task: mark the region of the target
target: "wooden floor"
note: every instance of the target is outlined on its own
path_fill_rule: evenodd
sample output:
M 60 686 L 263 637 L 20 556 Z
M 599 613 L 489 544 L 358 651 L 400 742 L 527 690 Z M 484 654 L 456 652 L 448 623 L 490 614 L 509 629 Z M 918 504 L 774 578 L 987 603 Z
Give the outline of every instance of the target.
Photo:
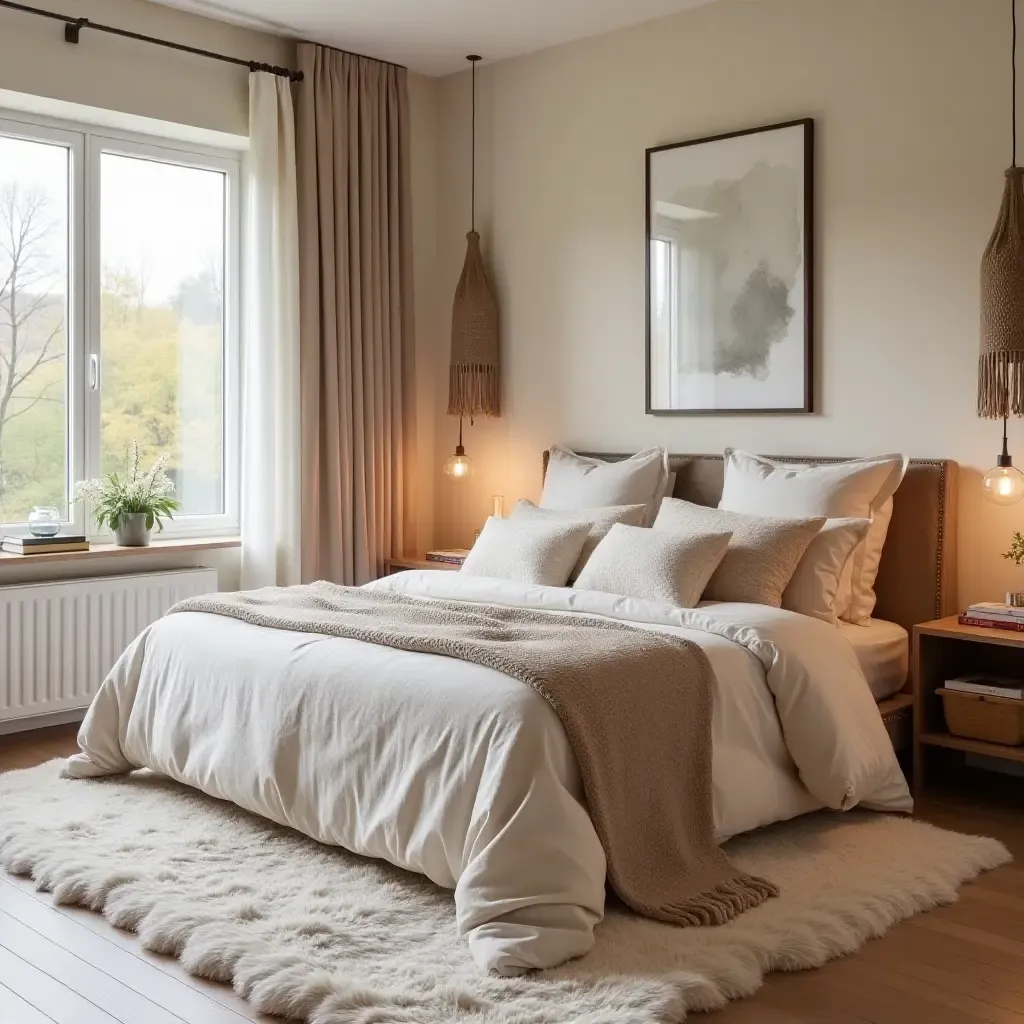
M 910 919 L 854 954 L 815 971 L 771 975 L 757 995 L 703 1019 L 717 1024 L 1024 1024 L 1024 866 L 1010 865 L 964 888 L 959 903 Z M 23 881 L 0 876 L 0 1024 L 241 1024 L 245 1021 L 272 1021 L 253 1013 L 229 988 L 188 977 L 173 960 L 144 952 L 130 934 L 116 930 L 91 911 L 53 907 L 50 900 Z M 978 774 L 970 786 L 919 802 L 920 815 L 937 825 L 1001 838 L 1018 857 L 1024 858 L 1024 780 Z M 0 771 L 29 766 L 74 750 L 74 727 L 17 736 L 0 736 Z

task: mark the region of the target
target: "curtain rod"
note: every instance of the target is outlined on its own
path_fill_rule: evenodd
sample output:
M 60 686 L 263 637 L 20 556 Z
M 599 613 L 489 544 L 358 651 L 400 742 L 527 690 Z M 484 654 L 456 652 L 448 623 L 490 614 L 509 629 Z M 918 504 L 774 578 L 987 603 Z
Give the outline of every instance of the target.
M 8 0 L 0 0 L 0 7 L 47 18 L 64 23 L 66 43 L 79 44 L 80 33 L 83 28 L 144 42 L 244 67 L 251 72 L 265 72 L 281 77 L 288 77 L 292 82 L 302 81 L 303 72 L 259 62 L 246 60 L 207 50 L 122 29 L 92 21 L 86 18 L 77 18 Z

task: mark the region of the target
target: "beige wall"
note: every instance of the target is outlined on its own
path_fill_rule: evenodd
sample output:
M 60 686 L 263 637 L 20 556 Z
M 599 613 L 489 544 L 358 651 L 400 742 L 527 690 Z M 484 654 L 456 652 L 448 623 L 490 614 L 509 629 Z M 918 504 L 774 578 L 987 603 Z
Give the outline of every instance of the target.
M 620 452 L 659 442 L 678 452 L 713 452 L 733 444 L 766 453 L 861 455 L 892 451 L 957 459 L 964 468 L 961 501 L 961 600 L 998 597 L 1006 586 L 1024 587 L 1024 573 L 998 557 L 1013 529 L 1024 525 L 1024 506 L 997 510 L 980 499 L 980 477 L 998 454 L 999 426 L 974 417 L 979 258 L 996 217 L 1009 148 L 1008 10 L 1002 0 L 724 0 L 670 18 L 493 65 L 482 74 L 480 146 L 482 229 L 500 294 L 503 333 L 506 418 L 469 429 L 466 446 L 478 469 L 469 485 L 437 484 L 438 542 L 467 542 L 488 512 L 491 494 L 536 496 L 540 486 L 540 452 L 551 441 Z M 644 148 L 804 116 L 817 119 L 817 416 L 654 418 L 644 414 Z M 439 84 L 438 338 L 443 340 L 463 253 L 468 189 L 468 81 L 460 74 Z M 436 465 L 453 445 L 455 425 L 444 418 L 438 393 Z M 1024 424 L 1011 423 L 1011 447 L 1024 468 Z

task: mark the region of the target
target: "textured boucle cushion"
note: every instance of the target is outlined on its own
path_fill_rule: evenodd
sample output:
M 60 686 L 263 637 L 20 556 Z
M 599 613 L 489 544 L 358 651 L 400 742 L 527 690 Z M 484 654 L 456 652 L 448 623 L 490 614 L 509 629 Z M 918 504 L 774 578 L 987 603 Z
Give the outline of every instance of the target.
M 727 551 L 705 589 L 703 597 L 708 600 L 754 603 L 780 607 L 783 594 L 807 548 L 824 523 L 825 518 L 803 519 L 769 518 L 730 512 L 698 505 L 678 499 L 665 498 L 654 524 L 654 530 L 670 530 L 688 533 L 732 533 Z
M 513 507 L 509 515 L 510 520 L 525 522 L 568 522 L 589 525 L 589 532 L 584 542 L 582 550 L 570 576 L 570 582 L 577 577 L 598 544 L 615 523 L 637 526 L 642 525 L 647 507 L 641 504 L 577 510 L 562 510 L 541 508 L 526 499 L 520 499 Z
M 697 604 L 709 580 L 725 554 L 731 533 L 689 533 L 614 524 L 598 544 L 575 584 L 576 589 L 606 592 L 689 608 Z
M 525 522 L 491 516 L 488 520 L 459 571 L 471 575 L 501 578 L 520 582 L 564 587 L 577 561 L 590 529 L 590 523 L 560 522 Z

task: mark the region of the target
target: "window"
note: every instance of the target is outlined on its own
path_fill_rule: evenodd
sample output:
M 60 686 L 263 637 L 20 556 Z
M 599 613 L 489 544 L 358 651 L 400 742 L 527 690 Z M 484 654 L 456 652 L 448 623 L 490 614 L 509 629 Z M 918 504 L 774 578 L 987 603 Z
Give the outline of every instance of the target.
M 62 509 L 68 524 L 92 532 L 83 509 L 69 503 L 75 481 L 117 470 L 132 439 L 137 439 L 146 462 L 166 453 L 181 509 L 166 531 L 177 534 L 228 532 L 238 528 L 238 286 L 239 168 L 236 154 L 183 148 L 135 136 L 25 120 L 20 114 L 0 118 L 0 525 L 23 525 L 33 505 L 52 504 Z

